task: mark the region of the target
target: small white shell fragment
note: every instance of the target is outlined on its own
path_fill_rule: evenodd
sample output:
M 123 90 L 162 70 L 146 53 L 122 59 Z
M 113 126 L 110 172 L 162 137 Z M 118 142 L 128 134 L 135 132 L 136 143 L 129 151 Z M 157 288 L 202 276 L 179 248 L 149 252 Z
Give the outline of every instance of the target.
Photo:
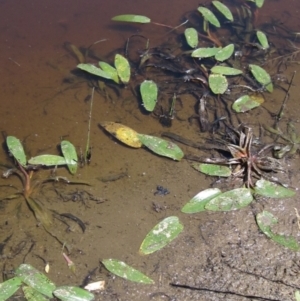
M 90 283 L 85 286 L 84 289 L 85 289 L 89 291 L 104 290 L 105 288 L 105 281 L 98 281 L 96 282 Z
M 49 273 L 50 267 L 49 263 L 47 263 L 45 267 L 45 272 L 48 273 Z

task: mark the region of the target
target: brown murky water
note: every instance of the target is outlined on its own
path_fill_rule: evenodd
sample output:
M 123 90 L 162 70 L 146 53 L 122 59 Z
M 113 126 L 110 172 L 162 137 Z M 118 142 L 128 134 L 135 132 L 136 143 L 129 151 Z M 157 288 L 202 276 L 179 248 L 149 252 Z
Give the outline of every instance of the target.
M 57 175 L 77 181 L 89 182 L 91 186 L 55 184 L 38 185 L 36 197 L 47 209 L 62 213 L 71 213 L 85 222 L 85 232 L 75 223 L 68 219 L 63 222 L 55 221 L 56 233 L 67 241 L 71 250 L 69 256 L 76 265 L 76 274 L 70 272 L 62 255 L 62 246 L 40 226 L 22 197 L 0 203 L 0 243 L 9 238 L 6 244 L 1 244 L 0 268 L 7 273 L 23 262 L 29 263 L 42 271 L 44 267 L 41 257 L 50 263 L 49 277 L 57 284 L 81 285 L 88 273 L 97 268 L 90 281 L 102 279 L 107 281 L 106 290 L 95 295 L 97 300 L 259 300 L 293 300 L 294 291 L 300 288 L 298 254 L 273 243 L 260 233 L 255 222 L 255 214 L 265 209 L 274 213 L 280 220 L 278 232 L 300 238 L 294 208 L 300 209 L 298 197 L 282 200 L 260 199 L 245 209 L 232 212 L 185 215 L 180 212 L 181 207 L 198 192 L 209 187 L 213 181 L 193 169 L 187 159 L 179 162 L 156 156 L 143 149 L 131 149 L 116 141 L 98 126 L 101 121 L 121 122 L 141 132 L 158 136 L 166 130 L 196 141 L 204 141 L 197 121 L 188 122 L 188 118 L 195 113 L 195 99 L 188 96 L 181 96 L 182 103 L 170 129 L 164 128 L 155 117 L 143 113 L 137 100 L 130 89 L 108 86 L 109 97 L 95 93 L 91 129 L 92 161 L 73 177 L 63 168 L 58 168 Z M 62 137 L 71 141 L 78 150 L 85 150 L 90 106 L 90 101 L 86 101 L 92 90 L 86 79 L 70 72 L 76 68 L 77 60 L 64 46 L 67 41 L 84 49 L 99 39 L 108 40 L 93 46 L 93 54 L 96 59 L 111 60 L 116 51 L 123 52 L 126 39 L 132 34 L 141 34 L 149 38 L 153 46 L 168 42 L 167 29 L 151 25 L 128 25 L 110 22 L 110 18 L 115 15 L 129 13 L 146 15 L 157 22 L 176 26 L 185 20 L 184 16 L 198 7 L 199 1 L 116 0 L 106 1 L 36 1 L 15 0 L 11 1 L 0 1 L 0 48 L 1 98 L 0 131 L 21 138 L 29 157 L 44 153 L 58 154 L 58 145 Z M 171 215 L 177 215 L 185 226 L 184 232 L 166 248 L 147 257 L 138 254 L 140 244 L 150 229 L 162 219 Z M 296 1 L 266 1 L 257 19 L 262 24 L 274 19 L 282 21 L 285 26 L 297 32 L 300 26 L 299 14 L 300 4 Z M 99 264 L 104 257 L 122 260 L 143 272 L 155 280 L 155 284 L 148 286 L 136 284 L 112 276 Z M 257 134 L 259 123 L 272 123 L 272 113 L 277 113 L 285 94 L 280 88 L 266 96 L 266 103 L 261 107 L 240 117 L 243 122 L 254 127 Z M 295 77 L 282 124 L 292 120 L 300 133 L 298 89 L 299 71 Z M 299 154 L 294 157 L 284 159 L 288 184 L 297 188 L 299 181 Z M 23 189 L 20 179 L 12 176 L 8 179 L 0 179 L 1 198 Z M 13 164 L 6 151 L 3 137 L 3 146 L 0 157 L 1 166 Z M 51 171 L 43 169 L 37 172 L 34 179 L 40 182 L 49 176 Z M 166 196 L 154 195 L 157 185 L 165 187 L 171 192 Z M 297 64 L 292 64 L 283 72 L 288 78 L 299 69 Z M 195 290 L 170 286 L 170 282 L 200 288 Z M 182 145 L 184 152 L 196 151 Z M 229 183 L 220 182 L 223 187 L 231 187 Z M 87 194 L 93 195 L 93 201 Z

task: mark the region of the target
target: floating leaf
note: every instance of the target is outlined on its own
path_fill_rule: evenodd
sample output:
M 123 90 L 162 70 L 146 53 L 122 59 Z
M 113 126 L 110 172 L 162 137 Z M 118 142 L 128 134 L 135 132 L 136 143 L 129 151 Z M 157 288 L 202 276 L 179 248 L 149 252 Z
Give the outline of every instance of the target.
M 23 286 L 22 288 L 24 295 L 26 299 L 26 300 L 31 301 L 48 301 L 49 299 L 42 294 L 32 288 L 33 287 L 27 286 Z
M 209 86 L 213 93 L 216 94 L 222 94 L 226 91 L 228 87 L 228 83 L 226 77 L 220 74 L 210 74 L 209 77 Z
M 6 300 L 12 296 L 20 287 L 22 283 L 22 280 L 18 277 L 14 277 L 2 283 L 0 283 L 0 300 Z
M 263 6 L 264 2 L 264 0 L 255 0 L 256 6 L 260 8 Z
M 184 33 L 186 40 L 187 44 L 192 48 L 195 48 L 198 44 L 198 33 L 196 29 L 192 28 L 187 28 Z
M 7 136 L 6 141 L 9 151 L 14 157 L 22 166 L 26 166 L 27 161 L 23 146 L 22 145 L 20 141 L 20 140 L 13 136 Z
M 183 230 L 183 226 L 179 220 L 177 216 L 171 216 L 166 218 L 156 225 L 147 235 L 141 244 L 139 252 L 145 255 L 150 254 L 161 249 L 177 237 Z
M 205 211 L 205 206 L 209 201 L 217 196 L 222 193 L 220 189 L 216 188 L 210 188 L 200 192 L 196 195 L 186 204 L 184 206 L 181 210 L 184 213 L 195 213 Z
M 139 271 L 133 268 L 125 263 L 124 262 L 113 259 L 104 259 L 106 260 L 102 260 L 103 265 L 112 273 L 118 276 L 131 281 L 146 284 L 153 284 L 154 282 L 153 280 L 145 275 Z
M 107 131 L 119 140 L 125 144 L 132 147 L 136 148 L 140 148 L 142 145 L 141 141 L 139 140 L 138 133 L 132 129 L 126 126 L 119 123 L 109 122 L 100 122 L 101 126 Z
M 16 273 L 16 275 L 26 284 L 42 294 L 45 295 L 50 298 L 54 298 L 53 297 L 52 291 L 53 292 L 55 288 L 55 284 L 48 278 L 43 274 L 30 265 L 28 264 L 22 264 L 17 268 Z
M 204 19 L 213 25 L 217 27 L 221 27 L 220 26 L 219 20 L 216 17 L 212 11 L 205 7 L 198 7 L 198 10 L 202 15 Z
M 232 21 L 233 21 L 233 16 L 231 12 L 228 7 L 219 1 L 212 1 L 213 5 L 224 15 L 227 20 Z
M 215 47 L 211 47 L 209 48 L 200 48 L 196 49 L 192 52 L 191 56 L 194 57 L 201 59 L 202 58 L 206 58 L 214 56 L 219 50 L 220 48 Z
M 219 50 L 215 55 L 215 59 L 222 62 L 226 60 L 233 54 L 234 50 L 234 44 L 230 44 L 225 47 Z
M 259 106 L 264 102 L 264 98 L 262 97 L 257 97 L 257 96 L 253 94 L 254 95 L 244 95 L 240 97 L 233 103 L 232 108 L 235 111 L 239 113 L 247 112 L 248 111 L 254 108 Z
M 125 84 L 126 84 L 129 82 L 130 78 L 130 66 L 128 61 L 126 58 L 119 54 L 116 54 L 114 63 L 119 77 L 121 81 Z
M 145 16 L 139 15 L 127 14 L 123 14 L 125 15 L 119 15 L 112 18 L 113 21 L 133 22 L 138 23 L 150 23 L 151 21 L 151 19 Z
M 77 165 L 78 159 L 76 149 L 72 143 L 66 140 L 62 140 L 64 141 L 61 141 L 61 146 L 62 152 L 64 156 L 66 162 L 68 166 L 68 168 L 71 174 L 75 174 L 76 173 L 78 164 Z
M 231 170 L 229 167 L 220 165 L 210 164 L 206 164 L 202 163 L 200 164 L 196 163 L 191 165 L 197 170 L 203 173 L 211 176 L 228 177 L 231 175 Z
M 63 286 L 56 288 L 53 293 L 55 297 L 56 297 L 63 301 L 90 301 L 94 299 L 94 295 L 88 291 L 78 287 L 70 286 Z
M 282 186 L 266 180 L 262 179 L 261 179 L 256 182 L 254 190 L 257 194 L 267 197 L 276 198 L 285 198 L 292 197 L 295 195 L 295 191 L 291 189 L 286 188 Z
M 45 154 L 46 155 L 41 155 L 34 157 L 31 158 L 28 162 L 29 164 L 36 165 L 52 166 L 65 165 L 67 164 L 66 160 L 64 157 L 55 155 L 51 155 Z
M 159 155 L 171 158 L 178 161 L 182 159 L 184 155 L 183 151 L 174 143 L 170 141 L 162 139 L 162 138 L 151 136 L 150 135 L 138 134 L 138 138 L 142 143 L 144 145 L 155 153 Z
M 220 74 L 225 75 L 233 75 L 231 76 L 242 74 L 243 72 L 243 71 L 238 69 L 224 66 L 213 66 L 215 67 L 211 68 L 211 72 Z
M 154 110 L 157 100 L 158 93 L 158 89 L 156 84 L 154 81 L 150 80 L 144 80 L 140 87 L 140 90 L 144 106 L 147 111 L 151 112 Z
M 270 92 L 270 93 L 273 92 L 273 86 L 270 75 L 262 68 L 259 66 L 258 65 L 250 64 L 249 66 L 252 73 L 255 78 L 258 82 L 264 86 L 265 86 L 266 90 Z
M 111 79 L 117 83 L 119 83 L 119 79 L 118 74 L 116 69 L 107 63 L 102 61 L 99 61 L 98 63 L 100 67 L 105 73 L 109 75 Z
M 219 195 L 211 200 L 205 205 L 205 209 L 207 210 L 216 211 L 229 211 L 239 209 L 245 207 L 250 204 L 253 200 L 253 197 L 251 193 L 250 189 L 244 188 L 238 188 L 223 193 Z
M 268 39 L 267 38 L 265 34 L 266 33 L 262 33 L 264 32 L 258 30 L 256 33 L 258 39 L 263 49 L 268 49 L 269 47 Z
M 299 251 L 300 247 L 298 243 L 294 237 L 276 234 L 272 232 L 271 227 L 272 226 L 278 223 L 278 219 L 271 213 L 267 211 L 263 211 L 256 216 L 257 223 L 261 231 L 272 240 L 277 243 L 282 245 L 294 251 Z
M 107 73 L 101 69 L 91 64 L 78 64 L 77 67 L 78 68 L 91 74 L 102 77 L 107 79 L 111 79 L 111 78 L 110 74 Z

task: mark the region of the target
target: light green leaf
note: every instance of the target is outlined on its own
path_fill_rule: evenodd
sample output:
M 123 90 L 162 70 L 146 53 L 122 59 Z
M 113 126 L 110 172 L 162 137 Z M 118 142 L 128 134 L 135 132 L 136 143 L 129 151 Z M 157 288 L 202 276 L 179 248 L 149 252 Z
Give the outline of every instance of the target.
M 102 77 L 107 79 L 111 79 L 111 75 L 107 73 L 101 69 L 91 64 L 78 64 L 77 67 L 78 68 L 91 74 Z
M 238 188 L 223 193 L 219 195 L 211 200 L 205 205 L 205 209 L 207 210 L 216 211 L 229 211 L 239 209 L 245 207 L 250 204 L 253 200 L 253 197 L 251 193 L 250 189 L 244 188 Z
M 200 48 L 196 49 L 192 52 L 191 56 L 194 57 L 201 59 L 204 58 L 212 57 L 221 49 L 216 47 L 212 47 L 210 48 Z
M 228 87 L 228 83 L 226 77 L 220 74 L 210 74 L 209 77 L 209 86 L 213 93 L 216 94 L 222 94 L 226 91 Z
M 192 28 L 187 28 L 184 33 L 186 40 L 187 44 L 192 48 L 195 48 L 198 44 L 198 33 L 196 29 Z
M 265 86 L 266 90 L 270 92 L 270 93 L 273 92 L 273 86 L 272 81 L 270 76 L 264 69 L 257 65 L 251 64 L 249 65 L 251 72 L 257 81 L 264 86 Z
M 114 63 L 117 70 L 118 75 L 121 81 L 125 84 L 126 84 L 129 82 L 130 78 L 130 66 L 128 61 L 126 58 L 119 54 L 116 54 Z
M 61 146 L 62 152 L 64 156 L 66 163 L 71 174 L 75 174 L 77 170 L 78 163 L 78 159 L 76 150 L 74 146 L 71 142 L 64 140 L 62 141 L 61 142 Z
M 258 39 L 263 49 L 268 49 L 269 47 L 268 39 L 267 38 L 265 34 L 266 33 L 262 33 L 264 32 L 258 30 L 256 33 Z
M 290 236 L 281 235 L 273 233 L 271 227 L 276 224 L 278 223 L 278 219 L 271 213 L 267 211 L 260 212 L 262 213 L 257 214 L 256 219 L 258 225 L 261 231 L 268 237 L 275 242 L 290 249 L 294 251 L 299 251 L 300 247 L 298 243 L 294 237 Z
M 260 8 L 263 6 L 264 2 L 264 0 L 255 0 L 256 5 L 259 9 Z
M 107 270 L 116 275 L 125 279 L 135 282 L 146 284 L 153 284 L 154 282 L 153 280 L 142 273 L 123 262 L 118 260 L 112 259 L 104 259 L 106 260 L 102 260 L 103 265 L 105 266 Z
M 183 230 L 183 226 L 179 220 L 177 216 L 171 216 L 166 218 L 156 225 L 147 235 L 141 244 L 139 252 L 145 255 L 150 254 L 161 249 L 177 237 Z
M 219 20 L 218 20 L 212 11 L 205 7 L 200 7 L 202 6 L 198 7 L 198 10 L 202 15 L 204 19 L 216 27 L 218 27 L 219 29 L 220 25 Z
M 112 18 L 113 21 L 133 22 L 138 23 L 150 23 L 151 21 L 151 19 L 145 16 L 139 15 L 127 14 L 123 14 L 125 15 L 119 15 Z
M 107 63 L 102 61 L 99 61 L 98 63 L 100 67 L 105 73 L 109 75 L 111 79 L 117 83 L 121 82 L 119 80 L 118 74 L 116 69 Z
M 261 179 L 256 182 L 254 190 L 257 194 L 267 197 L 276 198 L 285 198 L 292 197 L 295 195 L 295 191 L 291 189 L 286 188 L 282 186 L 266 180 L 262 179 Z
M 211 72 L 220 74 L 225 75 L 232 75 L 232 76 L 241 74 L 244 72 L 241 70 L 229 67 L 223 66 L 213 66 L 215 67 L 211 68 Z
M 55 285 L 52 281 L 43 274 L 30 265 L 28 264 L 22 264 L 17 268 L 16 273 L 16 275 L 26 284 L 42 294 L 45 295 L 50 298 L 53 298 L 53 294 L 52 294 L 56 286 Z
M 264 101 L 264 100 L 261 96 L 261 98 L 256 97 L 253 95 L 244 95 L 240 97 L 233 103 L 232 108 L 235 111 L 239 113 L 247 112 L 248 111 L 252 109 L 261 105 Z
M 300 301 L 300 291 L 295 291 L 295 297 L 296 301 Z
M 215 55 L 215 59 L 222 62 L 226 60 L 233 54 L 234 50 L 234 44 L 230 44 L 225 47 L 219 50 Z
M 22 288 L 24 295 L 27 300 L 28 301 L 48 301 L 49 299 L 42 294 L 35 290 L 31 287 L 27 286 L 23 286 Z
M 208 164 L 200 163 L 201 164 L 196 163 L 191 165 L 193 166 L 192 167 L 199 171 L 203 173 L 211 176 L 228 177 L 231 175 L 231 170 L 229 167 L 225 166 L 212 164 Z
M 138 134 L 138 137 L 141 143 L 151 150 L 155 153 L 159 155 L 171 158 L 175 160 L 179 161 L 183 158 L 184 154 L 182 150 L 174 143 L 170 141 L 157 137 L 148 135 L 140 134 Z
M 94 299 L 94 295 L 88 291 L 78 287 L 72 286 L 63 286 L 56 288 L 53 293 L 55 297 L 56 297 L 63 301 L 90 301 Z
M 227 20 L 231 21 L 235 20 L 233 18 L 233 16 L 229 8 L 225 5 L 219 1 L 212 1 L 213 5 L 224 15 Z
M 147 111 L 151 112 L 154 110 L 157 100 L 158 93 L 158 89 L 156 84 L 154 81 L 150 80 L 144 80 L 140 87 L 140 90 L 144 106 Z
M 0 283 L 0 300 L 6 300 L 12 296 L 20 287 L 22 283 L 22 280 L 18 277 L 14 277 L 2 283 Z
M 187 203 L 184 206 L 181 210 L 181 212 L 186 213 L 195 213 L 205 211 L 205 206 L 209 201 L 217 196 L 222 193 L 220 189 L 216 188 L 210 188 L 200 192 L 196 195 Z
M 14 157 L 22 166 L 26 166 L 27 161 L 23 146 L 22 145 L 20 141 L 20 140 L 13 136 L 7 136 L 6 141 L 9 151 Z
M 41 155 L 34 157 L 31 158 L 28 162 L 29 164 L 36 165 L 52 166 L 65 165 L 67 164 L 66 160 L 64 157 L 55 155 L 51 155 L 45 154 L 46 155 Z

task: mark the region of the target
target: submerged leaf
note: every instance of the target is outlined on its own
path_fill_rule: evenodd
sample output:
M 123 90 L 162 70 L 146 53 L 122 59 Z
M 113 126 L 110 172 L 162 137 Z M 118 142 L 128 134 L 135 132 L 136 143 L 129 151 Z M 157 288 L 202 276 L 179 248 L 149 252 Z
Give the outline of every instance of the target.
M 112 259 L 104 259 L 106 260 L 102 260 L 103 265 L 105 266 L 107 270 L 116 275 L 125 279 L 135 282 L 146 284 L 153 284 L 154 282 L 153 280 L 142 273 L 123 262 L 118 260 Z
M 254 108 L 259 106 L 264 102 L 264 98 L 262 97 L 260 97 L 260 98 L 255 95 L 244 95 L 240 97 L 233 103 L 232 108 L 235 111 L 239 113 L 243 113 L 248 111 Z
M 226 77 L 220 74 L 210 74 L 209 77 L 209 86 L 213 93 L 216 94 L 222 94 L 226 91 L 228 87 L 228 83 Z
M 264 2 L 264 0 L 255 0 L 256 6 L 260 8 L 263 6 Z
M 64 141 L 61 141 L 61 146 L 62 152 L 66 161 L 69 170 L 71 174 L 75 174 L 77 170 L 78 163 L 78 158 L 76 150 L 73 144 L 70 142 L 66 140 L 62 140 Z
M 197 170 L 203 173 L 211 176 L 228 177 L 231 175 L 231 170 L 229 167 L 220 165 L 210 164 L 201 163 L 199 164 L 196 163 L 191 165 Z
M 45 154 L 46 155 L 41 155 L 34 157 L 33 157 L 30 159 L 29 159 L 28 163 L 34 165 L 54 166 L 64 165 L 68 164 L 65 158 L 61 156 Z
M 138 134 L 138 138 L 142 143 L 144 145 L 155 153 L 159 155 L 171 158 L 179 161 L 183 158 L 184 154 L 182 150 L 174 143 L 170 141 L 157 137 L 148 135 L 140 134 Z
M 0 283 L 0 300 L 6 300 L 12 296 L 20 287 L 22 283 L 22 282 L 21 278 L 17 277 L 14 277 L 10 279 L 5 281 L 2 283 Z
M 222 193 L 220 189 L 216 188 L 210 188 L 200 192 L 196 195 L 187 203 L 184 206 L 181 210 L 184 213 L 195 213 L 205 211 L 205 206 L 209 201 L 217 196 Z
M 131 71 L 130 70 L 130 66 L 128 61 L 126 58 L 119 54 L 116 54 L 114 63 L 119 77 L 121 81 L 125 84 L 129 83 Z
M 215 55 L 215 59 L 222 62 L 228 59 L 233 54 L 234 50 L 234 44 L 230 44 L 225 47 L 219 50 Z
M 78 68 L 91 74 L 102 77 L 107 79 L 111 79 L 111 75 L 107 73 L 101 69 L 91 64 L 78 64 L 77 67 Z
M 254 190 L 257 194 L 267 197 L 278 198 L 283 198 L 292 197 L 295 195 L 295 191 L 291 189 L 286 188 L 282 186 L 266 180 L 262 179 L 261 179 L 256 182 Z
M 161 249 L 177 237 L 183 230 L 183 226 L 179 220 L 177 216 L 171 216 L 166 218 L 156 225 L 147 235 L 141 244 L 139 252 L 145 255 L 150 254 L 156 251 Z
M 186 40 L 187 44 L 192 48 L 195 48 L 198 44 L 198 32 L 193 28 L 187 28 L 184 33 Z
M 7 136 L 6 141 L 9 151 L 14 157 L 22 166 L 26 166 L 27 161 L 23 146 L 22 145 L 20 141 L 20 140 L 13 136 Z
M 107 63 L 102 61 L 99 61 L 98 63 L 101 69 L 110 76 L 110 77 L 114 82 L 119 83 L 119 79 L 118 74 L 116 69 Z
M 202 15 L 204 19 L 216 27 L 220 28 L 220 23 L 219 21 L 212 11 L 205 7 L 200 7 L 202 6 L 198 7 L 198 10 Z
M 56 288 L 53 293 L 53 295 L 63 301 L 90 301 L 94 299 L 94 295 L 88 291 L 83 289 L 79 287 L 71 286 L 63 286 Z
M 144 80 L 140 87 L 140 90 L 144 106 L 147 111 L 151 112 L 154 110 L 157 100 L 158 93 L 158 89 L 156 84 L 154 81 L 150 80 Z
M 256 33 L 258 39 L 263 49 L 268 49 L 269 47 L 268 39 L 267 38 L 265 34 L 266 33 L 262 33 L 264 32 L 258 30 Z
M 213 66 L 215 67 L 211 68 L 211 72 L 225 75 L 238 75 L 243 73 L 243 71 L 238 69 L 224 66 Z
M 224 15 L 227 20 L 232 21 L 233 21 L 233 16 L 229 8 L 225 5 L 219 1 L 212 1 L 213 5 Z
M 211 57 L 215 55 L 219 50 L 220 48 L 215 47 L 212 47 L 208 48 L 199 48 L 194 50 L 191 55 L 193 57 L 199 58 L 199 59 Z
M 272 81 L 270 76 L 264 69 L 257 65 L 251 64 L 249 65 L 251 72 L 257 81 L 264 86 L 265 86 L 266 90 L 270 92 L 270 93 L 273 92 L 273 86 Z
M 113 21 L 133 22 L 138 23 L 150 23 L 151 21 L 151 19 L 145 16 L 139 15 L 129 14 L 125 14 L 123 15 L 119 15 L 112 18 Z

